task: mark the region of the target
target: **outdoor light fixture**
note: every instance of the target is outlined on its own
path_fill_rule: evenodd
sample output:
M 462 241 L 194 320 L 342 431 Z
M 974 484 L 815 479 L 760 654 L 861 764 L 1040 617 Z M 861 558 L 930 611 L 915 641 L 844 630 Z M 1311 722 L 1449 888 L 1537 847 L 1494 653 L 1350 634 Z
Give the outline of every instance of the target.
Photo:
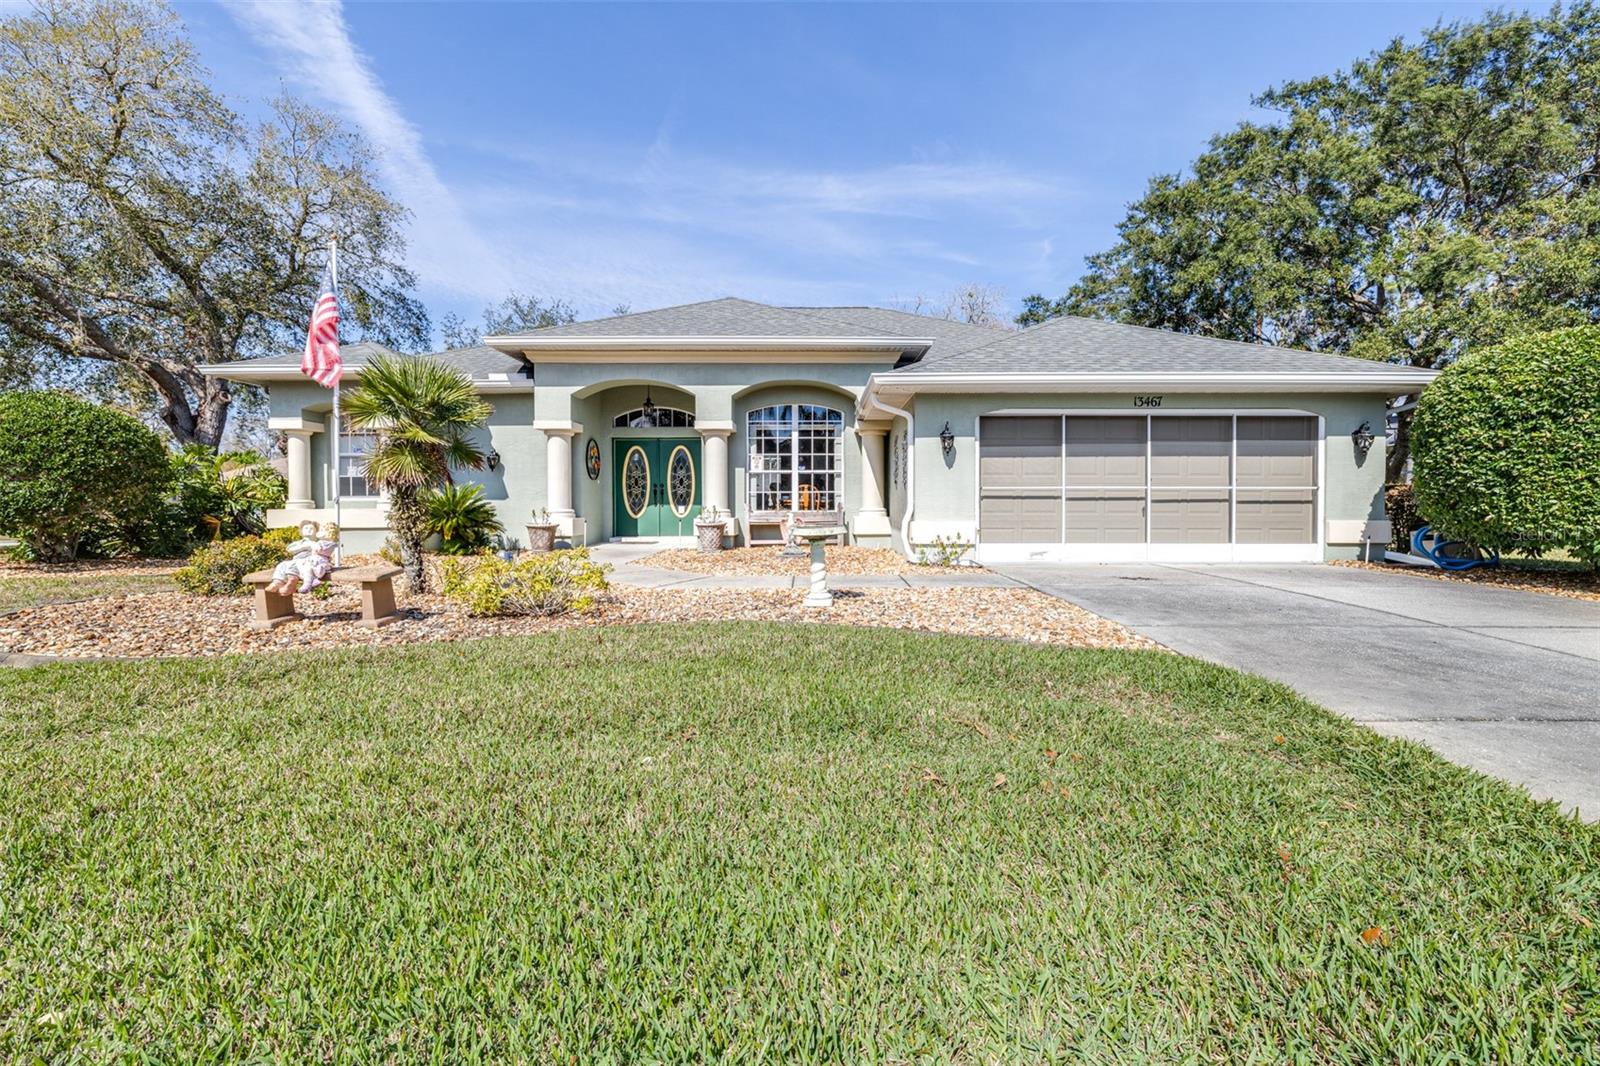
M 1358 456 L 1365 457 L 1375 442 L 1375 437 L 1371 429 L 1370 421 L 1365 420 L 1350 434 Z
M 488 468 L 492 471 L 497 470 L 501 461 L 501 457 L 497 450 L 491 450 L 487 457 L 487 462 Z
M 650 392 L 647 387 L 647 394 L 644 400 L 641 408 L 644 425 L 649 426 L 656 426 L 656 406 L 653 402 Z
M 955 448 L 955 438 L 948 421 L 947 421 L 940 433 L 939 437 L 944 455 L 947 459 L 953 457 Z

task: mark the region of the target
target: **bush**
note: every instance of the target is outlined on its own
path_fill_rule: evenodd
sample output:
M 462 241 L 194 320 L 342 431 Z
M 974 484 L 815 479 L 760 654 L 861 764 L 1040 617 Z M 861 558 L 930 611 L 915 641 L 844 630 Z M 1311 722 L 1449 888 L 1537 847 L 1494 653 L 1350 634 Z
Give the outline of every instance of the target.
M 509 563 L 494 555 L 445 559 L 442 563 L 442 592 L 447 600 L 465 607 L 473 616 L 526 615 L 552 615 L 571 610 L 584 611 L 594 605 L 598 593 L 605 591 L 609 566 L 592 562 L 586 547 L 542 553 Z
M 439 490 L 426 493 L 422 499 L 427 513 L 426 533 L 440 536 L 442 553 L 453 555 L 469 555 L 491 546 L 493 536 L 502 531 L 503 527 L 492 504 L 483 497 L 483 487 L 477 483 L 463 486 L 448 484 Z
M 171 505 L 179 514 L 192 539 L 203 541 L 264 532 L 266 510 L 284 506 L 288 483 L 261 454 L 253 451 L 215 453 L 201 445 L 190 445 L 171 458 L 176 493 Z
M 1467 357 L 1445 370 L 1421 397 L 1412 432 L 1416 501 L 1422 516 L 1446 537 L 1481 548 L 1535 555 L 1563 548 L 1591 565 L 1600 565 L 1600 327 L 1580 327 L 1520 337 Z
M 209 596 L 248 594 L 251 590 L 242 580 L 248 573 L 273 567 L 287 556 L 280 537 L 242 536 L 204 546 L 192 553 L 187 565 L 174 572 L 174 580 L 180 589 L 191 594 Z
M 1387 486 L 1385 492 L 1385 511 L 1391 526 L 1390 550 L 1409 553 L 1411 534 L 1426 523 L 1417 510 L 1414 491 L 1412 485 L 1403 483 Z
M 132 417 L 61 392 L 21 392 L 0 396 L 0 531 L 16 536 L 41 561 L 74 560 L 87 535 L 94 534 L 91 547 L 122 544 L 130 551 L 140 549 L 145 527 L 158 524 L 171 481 L 168 452 L 157 434 Z

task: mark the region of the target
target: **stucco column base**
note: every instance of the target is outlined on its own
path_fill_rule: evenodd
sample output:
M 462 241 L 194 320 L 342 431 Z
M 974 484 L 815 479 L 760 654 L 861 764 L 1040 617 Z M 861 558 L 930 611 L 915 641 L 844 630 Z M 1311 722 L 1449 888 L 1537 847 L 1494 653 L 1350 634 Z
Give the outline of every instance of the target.
M 885 509 L 859 511 L 851 518 L 851 529 L 853 537 L 886 537 L 892 535 L 893 531 Z
M 702 508 L 707 509 L 715 508 L 724 517 L 724 529 L 727 534 L 734 534 L 734 522 L 732 514 L 729 473 L 729 440 L 734 432 L 734 426 L 730 423 L 704 422 L 696 427 L 703 439 L 703 477 Z

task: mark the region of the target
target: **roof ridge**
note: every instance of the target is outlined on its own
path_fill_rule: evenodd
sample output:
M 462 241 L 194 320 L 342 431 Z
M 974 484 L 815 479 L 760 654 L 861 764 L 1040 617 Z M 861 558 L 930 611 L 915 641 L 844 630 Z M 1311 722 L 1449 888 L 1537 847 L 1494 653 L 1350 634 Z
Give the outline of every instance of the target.
M 988 331 L 1015 332 L 1000 324 L 991 325 L 966 322 L 955 319 L 922 314 L 901 309 L 869 304 L 859 305 L 829 305 L 815 308 L 799 307 L 786 307 L 785 309 L 810 312 L 833 310 L 868 310 L 898 315 L 905 317 L 934 322 L 939 322 L 964 328 Z
M 817 313 L 821 309 L 781 305 L 760 305 L 779 310 L 795 312 L 818 320 L 854 330 L 866 330 L 876 335 L 888 337 L 906 337 L 906 335 L 894 333 L 872 327 L 837 319 Z

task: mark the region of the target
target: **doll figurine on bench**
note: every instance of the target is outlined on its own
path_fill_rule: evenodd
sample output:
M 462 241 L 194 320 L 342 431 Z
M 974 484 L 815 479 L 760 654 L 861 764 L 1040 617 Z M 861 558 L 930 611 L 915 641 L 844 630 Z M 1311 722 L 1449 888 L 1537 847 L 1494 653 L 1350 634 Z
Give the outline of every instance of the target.
M 324 534 L 320 536 L 318 524 L 310 520 L 300 523 L 301 538 L 287 545 L 292 557 L 277 564 L 273 572 L 273 582 L 265 587 L 268 592 L 289 595 L 310 592 L 324 582 L 332 570 L 336 542 Z

